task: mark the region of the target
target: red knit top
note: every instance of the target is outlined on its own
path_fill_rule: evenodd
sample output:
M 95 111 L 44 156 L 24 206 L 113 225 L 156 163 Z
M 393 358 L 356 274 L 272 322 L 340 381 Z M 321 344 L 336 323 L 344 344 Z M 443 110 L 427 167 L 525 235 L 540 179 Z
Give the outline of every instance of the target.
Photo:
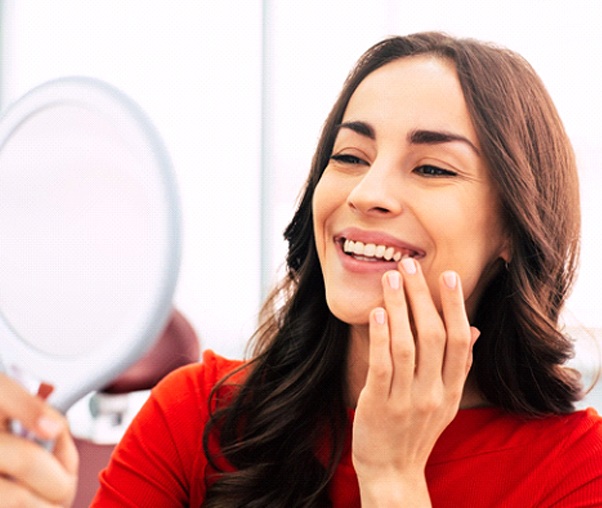
M 525 420 L 495 408 L 461 410 L 438 440 L 427 464 L 426 476 L 433 507 L 585 507 L 602 506 L 602 419 L 593 409 L 535 420 Z M 202 444 L 203 427 L 208 418 L 208 394 L 217 381 L 242 362 L 227 360 L 206 350 L 202 363 L 184 367 L 167 376 L 155 389 L 118 446 L 108 467 L 100 474 L 101 486 L 92 507 L 200 507 L 204 499 L 205 475 L 208 467 Z M 351 460 L 351 447 L 349 442 L 329 489 L 333 507 L 350 508 L 360 506 L 358 486 Z

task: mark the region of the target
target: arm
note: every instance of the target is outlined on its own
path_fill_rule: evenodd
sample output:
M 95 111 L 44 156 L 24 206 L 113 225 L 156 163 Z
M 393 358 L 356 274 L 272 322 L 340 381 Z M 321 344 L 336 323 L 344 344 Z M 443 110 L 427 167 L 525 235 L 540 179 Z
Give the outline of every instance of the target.
M 359 396 L 353 430 L 353 459 L 358 478 L 363 507 L 427 507 L 431 505 L 424 472 L 427 460 L 438 438 L 457 413 L 472 356 L 472 346 L 479 332 L 470 327 L 464 306 L 464 299 L 459 279 L 456 273 L 447 272 L 440 279 L 442 316 L 437 311 L 419 264 L 412 261 L 417 271 L 389 272 L 383 276 L 384 308 L 375 308 L 370 317 L 369 369 L 365 386 Z
M 38 397 L 30 394 L 13 380 L 0 373 L 0 497 L 4 506 L 68 507 L 74 499 L 77 481 L 78 458 L 75 446 L 71 438 L 65 418 L 46 404 Z M 17 420 L 41 439 L 55 441 L 52 453 L 32 441 L 13 435 L 10 431 L 10 420 Z

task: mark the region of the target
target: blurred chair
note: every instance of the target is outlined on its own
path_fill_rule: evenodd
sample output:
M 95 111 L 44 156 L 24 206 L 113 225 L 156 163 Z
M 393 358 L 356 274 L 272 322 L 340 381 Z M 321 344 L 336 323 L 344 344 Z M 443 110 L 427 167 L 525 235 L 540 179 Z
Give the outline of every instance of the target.
M 178 367 L 198 361 L 200 357 L 200 341 L 194 329 L 180 311 L 174 310 L 164 331 L 152 348 L 139 360 L 103 389 L 93 394 L 78 403 L 68 415 L 80 457 L 79 483 L 73 508 L 88 508 L 91 501 L 99 485 L 98 474 L 106 465 L 114 448 L 133 417 L 147 398 L 149 390 L 154 386 L 167 374 Z M 80 414 L 78 420 L 77 410 Z

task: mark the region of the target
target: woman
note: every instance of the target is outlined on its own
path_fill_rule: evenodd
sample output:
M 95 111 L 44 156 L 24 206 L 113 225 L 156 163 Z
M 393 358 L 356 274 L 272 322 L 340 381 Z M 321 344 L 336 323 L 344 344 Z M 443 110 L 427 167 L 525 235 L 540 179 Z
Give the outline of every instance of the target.
M 205 352 L 203 363 L 177 371 L 162 382 L 131 426 L 104 474 L 94 506 L 488 506 L 602 506 L 602 420 L 593 410 L 575 411 L 574 404 L 582 395 L 577 375 L 562 365 L 572 353 L 571 343 L 559 329 L 558 319 L 575 274 L 579 242 L 578 186 L 573 152 L 550 98 L 530 66 L 514 53 L 471 40 L 460 40 L 432 32 L 384 40 L 369 50 L 353 69 L 325 124 L 299 209 L 285 233 L 289 243 L 288 276 L 265 306 L 265 319 L 255 338 L 252 360 L 243 364 Z

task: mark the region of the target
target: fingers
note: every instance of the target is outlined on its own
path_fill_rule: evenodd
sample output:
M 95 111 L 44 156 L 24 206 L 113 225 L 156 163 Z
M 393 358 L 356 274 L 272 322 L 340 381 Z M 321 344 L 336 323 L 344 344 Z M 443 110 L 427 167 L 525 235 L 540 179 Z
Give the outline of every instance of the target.
M 442 310 L 447 334 L 445 349 L 445 358 L 442 373 L 444 384 L 456 392 L 461 391 L 468 371 L 467 366 L 471 357 L 471 350 L 473 342 L 473 332 L 470 326 L 466 312 L 464 299 L 459 276 L 454 271 L 447 271 L 442 274 L 439 281 Z
M 53 453 L 56 458 L 62 465 L 65 470 L 72 478 L 75 483 L 79 469 L 79 455 L 75 444 L 71 436 L 67 421 L 63 417 L 64 423 L 64 430 L 56 439 Z
M 440 376 L 445 352 L 446 336 L 447 332 L 433 301 L 430 290 L 422 273 L 420 265 L 413 258 L 405 258 L 400 263 L 400 268 L 403 273 L 405 290 L 414 323 L 417 347 L 416 364 L 416 374 L 418 378 L 431 379 L 435 376 Z
M 70 496 L 74 485 L 74 476 L 65 470 L 60 463 L 54 456 L 32 441 L 25 440 L 15 435 L 4 432 L 0 434 L 0 469 L 5 477 L 9 478 L 41 498 L 54 502 L 59 502 Z
M 38 397 L 33 396 L 24 388 L 15 381 L 0 373 L 0 394 L 4 394 L 0 399 L 0 420 L 3 428 L 6 429 L 10 420 L 18 420 L 24 427 L 33 432 L 40 438 L 44 440 L 52 440 L 58 437 L 64 427 L 64 425 L 57 413 L 52 411 L 44 401 Z
M 393 365 L 390 352 L 390 343 L 388 319 L 386 311 L 382 307 L 378 307 L 371 312 L 369 326 L 370 339 L 369 344 L 369 367 L 366 381 L 366 385 L 371 393 L 390 394 Z
M 408 387 L 414 377 L 417 351 L 412 332 L 407 301 L 403 286 L 404 282 L 399 271 L 391 271 L 386 273 L 383 279 L 383 288 L 385 305 L 388 315 L 390 342 L 390 353 L 393 364 L 394 376 L 392 389 L 404 390 Z
M 440 379 L 450 392 L 456 395 L 461 394 L 472 359 L 472 347 L 478 336 L 478 330 L 471 328 L 467 317 L 461 283 L 458 274 L 452 271 L 445 272 L 440 276 L 439 287 L 442 314 L 438 311 L 420 266 L 414 259 L 406 258 L 399 263 L 399 271 L 387 272 L 383 278 L 383 288 L 385 307 L 388 318 L 389 344 L 392 361 L 393 383 L 397 383 L 399 388 L 405 387 L 414 378 L 425 381 Z M 380 330 L 381 336 L 386 332 Z
M 0 374 L 0 480 L 0 500 L 17 499 L 15 506 L 45 506 L 44 502 L 64 505 L 72 499 L 75 492 L 78 463 L 78 455 L 69 431 L 65 417 L 49 406 L 39 397 L 30 394 L 15 381 Z M 10 428 L 10 421 L 17 421 L 41 439 L 54 441 L 54 452 L 51 453 L 34 442 L 12 434 Z M 36 500 L 37 504 L 30 504 L 31 499 Z
M 2 506 L 9 507 L 30 508 L 60 508 L 62 505 L 43 500 L 11 479 L 2 477 L 0 475 L 0 491 L 2 502 Z

